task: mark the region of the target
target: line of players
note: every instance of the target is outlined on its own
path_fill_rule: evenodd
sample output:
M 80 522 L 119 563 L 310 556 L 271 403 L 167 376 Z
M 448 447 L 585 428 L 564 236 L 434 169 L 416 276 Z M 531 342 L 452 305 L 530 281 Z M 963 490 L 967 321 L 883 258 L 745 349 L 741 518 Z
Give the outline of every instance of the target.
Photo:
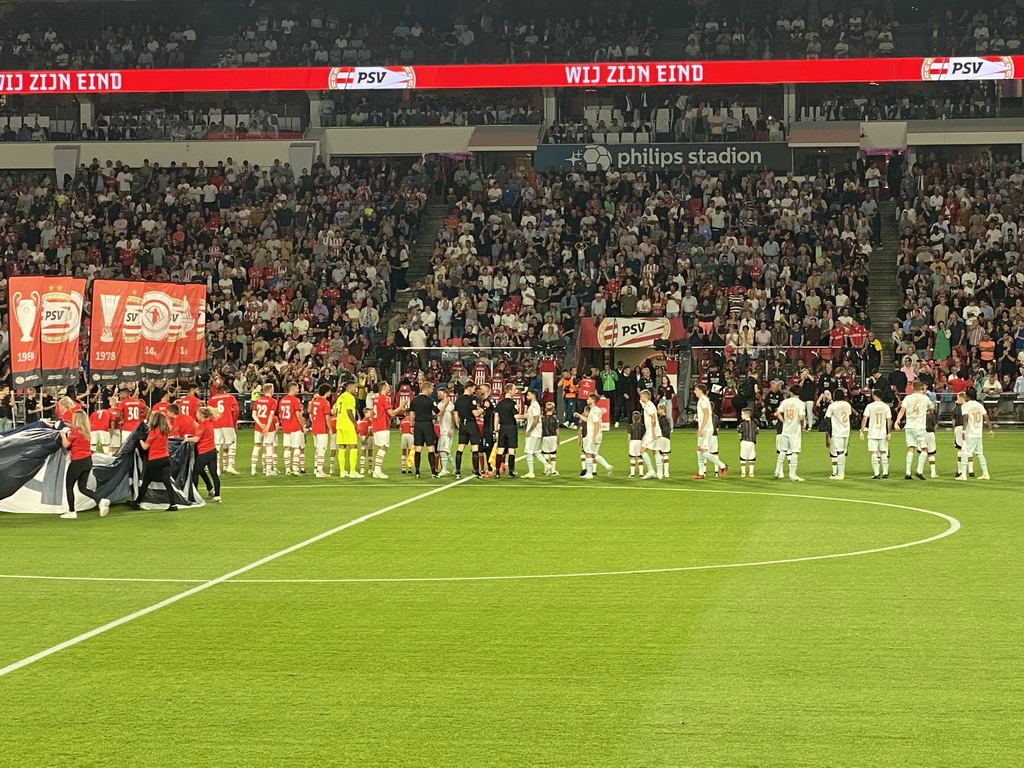
M 904 398 L 895 416 L 880 390 L 873 391 L 871 402 L 864 407 L 859 432 L 861 440 L 866 439 L 871 459 L 872 479 L 889 479 L 890 445 L 893 431 L 904 430 L 907 451 L 905 461 L 905 480 L 925 479 L 924 471 L 927 464 L 932 478 L 937 478 L 936 457 L 937 452 L 936 431 L 938 422 L 935 403 L 928 395 L 926 385 L 919 380 L 913 384 L 913 392 Z M 957 471 L 953 479 L 964 481 L 974 476 L 974 461 L 980 464 L 982 481 L 990 479 L 983 447 L 983 435 L 987 428 L 990 437 L 994 435 L 989 415 L 971 387 L 957 395 L 953 414 L 954 440 L 957 451 Z M 779 402 L 774 413 L 777 421 L 775 479 L 782 479 L 788 462 L 790 480 L 800 482 L 804 480 L 797 472 L 805 423 L 806 411 L 798 387 L 792 387 L 788 397 Z M 825 414 L 825 433 L 832 465 L 831 480 L 844 480 L 852 428 L 855 415 L 845 390 L 836 390 Z M 758 429 L 749 409 L 744 409 L 739 423 L 741 475 L 754 475 Z M 699 385 L 695 389 L 699 397 L 703 394 Z M 698 455 L 702 449 L 698 436 Z
M 514 479 L 519 426 L 525 426 L 526 478 L 533 478 L 538 461 L 545 475 L 556 475 L 560 427 L 553 402 L 541 407 L 537 391 L 526 392 L 526 414 L 518 414 L 515 385 L 506 386 L 502 399 L 494 398 L 489 385 L 468 385 L 460 396 L 452 398 L 442 383 L 436 392 L 429 381 L 405 408 L 393 404 L 391 385 L 381 384 L 370 408 L 357 407 L 355 381 L 345 384 L 334 405 L 329 402 L 330 386 L 321 386 L 306 410 L 293 384 L 279 401 L 268 384 L 253 403 L 254 435 L 251 474 L 278 475 L 277 444 L 281 433 L 285 475 L 304 474 L 306 433 L 313 434 L 316 477 L 329 478 L 335 450 L 341 477 L 361 477 L 368 469 L 374 478 L 387 479 L 382 467 L 389 448 L 392 420 L 399 417 L 403 473 L 420 474 L 422 455 L 426 452 L 432 476 L 461 475 L 465 449 L 472 450 L 472 473 L 480 477 L 500 476 L 505 468 Z M 936 478 L 936 407 L 920 381 L 895 414 L 877 389 L 863 412 L 859 434 L 867 441 L 874 479 L 888 479 L 892 431 L 904 430 L 907 446 L 905 479 L 924 479 L 925 465 Z M 627 427 L 630 477 L 668 479 L 672 424 L 664 405 L 656 405 L 649 390 L 640 392 L 641 407 Z M 980 464 L 982 479 L 990 479 L 983 449 L 983 432 L 994 435 L 988 414 L 971 389 L 958 394 L 953 416 L 958 480 L 974 476 L 974 460 Z M 150 409 L 126 387 L 110 397 L 110 406 L 90 413 L 92 449 L 112 453 L 148 415 Z M 804 481 L 797 472 L 807 414 L 796 387 L 776 405 L 776 478 L 782 478 L 787 464 L 791 481 Z M 711 463 L 716 477 L 725 478 L 729 469 L 718 454 L 719 419 L 705 387 L 701 383 L 694 386 L 697 421 L 697 472 L 691 479 L 704 479 Z M 825 432 L 832 468 L 830 479 L 844 480 L 855 414 L 844 390 L 837 390 L 825 413 Z M 581 451 L 581 478 L 595 478 L 598 465 L 611 474 L 612 467 L 601 454 L 604 414 L 594 393 L 583 411 L 575 414 Z M 228 474 L 239 474 L 234 464 L 239 410 L 235 396 L 222 392 L 211 395 L 206 404 L 214 411 L 218 470 Z M 173 402 L 169 392 L 151 409 L 167 415 L 172 436 L 189 437 L 196 433 L 196 419 L 203 404 L 196 386 L 189 386 L 186 395 Z M 749 409 L 743 410 L 739 424 L 741 476 L 754 476 L 759 429 Z M 82 404 L 64 397 L 56 404 L 56 416 L 67 421 Z

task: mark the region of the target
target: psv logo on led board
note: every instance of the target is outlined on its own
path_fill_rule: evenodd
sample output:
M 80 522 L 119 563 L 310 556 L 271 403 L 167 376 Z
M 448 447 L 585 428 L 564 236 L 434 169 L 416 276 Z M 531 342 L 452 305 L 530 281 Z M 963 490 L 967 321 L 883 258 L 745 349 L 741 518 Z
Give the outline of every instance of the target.
M 1002 57 L 938 57 L 926 58 L 922 65 L 922 80 L 929 81 L 960 80 L 993 80 L 1014 78 L 1014 65 L 1012 57 L 1004 56 Z
M 344 90 L 348 89 L 369 90 L 410 89 L 415 88 L 415 76 L 413 67 L 335 67 L 330 70 L 328 78 L 328 85 L 331 90 Z

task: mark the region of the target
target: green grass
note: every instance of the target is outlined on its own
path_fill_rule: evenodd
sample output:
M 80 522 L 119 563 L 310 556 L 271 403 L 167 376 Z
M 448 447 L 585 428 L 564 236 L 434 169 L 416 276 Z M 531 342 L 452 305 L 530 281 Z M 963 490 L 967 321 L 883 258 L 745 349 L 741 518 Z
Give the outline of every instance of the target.
M 894 437 L 891 481 L 870 481 L 865 444 L 855 441 L 846 483 L 827 482 L 828 459 L 818 434 L 805 439 L 801 484 L 771 480 L 774 458 L 770 435 L 763 437 L 757 479 L 739 478 L 736 439 L 724 435 L 721 455 L 734 466 L 727 480 L 694 481 L 693 433 L 675 433 L 671 481 L 629 481 L 623 434 L 609 435 L 603 453 L 617 466 L 613 477 L 580 482 L 575 445 L 562 446 L 559 479 L 469 481 L 389 511 L 0 678 L 0 766 L 38 766 L 641 766 L 737 768 L 771 766 L 1021 766 L 1024 756 L 1024 652 L 1021 648 L 1024 527 L 1018 493 L 1024 433 L 1001 431 L 986 444 L 994 481 L 953 483 L 951 433 L 940 434 L 939 481 L 903 481 L 902 434 Z M 400 475 L 393 454 L 387 481 L 227 477 L 221 505 L 169 513 L 114 509 L 105 521 L 88 512 L 77 521 L 0 514 L 0 574 L 210 580 L 362 516 L 446 485 Z M 0 579 L 0 668 L 195 586 L 199 583 Z M 759 566 L 576 577 L 471 580 L 753 563 L 884 548 L 935 536 L 948 528 L 946 520 L 915 510 L 855 502 L 874 501 L 944 512 L 962 522 L 960 531 L 931 543 L 858 556 Z M 238 465 L 248 469 L 247 442 Z

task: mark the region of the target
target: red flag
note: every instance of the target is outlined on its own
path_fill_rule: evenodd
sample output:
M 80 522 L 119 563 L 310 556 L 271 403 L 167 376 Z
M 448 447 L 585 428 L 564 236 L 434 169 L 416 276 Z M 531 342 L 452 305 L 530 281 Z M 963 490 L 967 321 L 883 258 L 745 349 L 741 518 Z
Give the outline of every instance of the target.
M 12 324 L 11 344 L 13 381 L 16 388 L 32 386 L 68 386 L 78 382 L 81 370 L 78 344 L 80 335 L 85 286 L 85 280 L 68 277 L 16 276 L 10 279 L 10 289 Z
M 140 348 L 141 334 L 142 284 L 134 282 L 103 280 L 95 280 L 92 289 L 90 345 L 90 377 L 93 382 L 108 383 L 123 381 L 137 381 L 140 377 Z

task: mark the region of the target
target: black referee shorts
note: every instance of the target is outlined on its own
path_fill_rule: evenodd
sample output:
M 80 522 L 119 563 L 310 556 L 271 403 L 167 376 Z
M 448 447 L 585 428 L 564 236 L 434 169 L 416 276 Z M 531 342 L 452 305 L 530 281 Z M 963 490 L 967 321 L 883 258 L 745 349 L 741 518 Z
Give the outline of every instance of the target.
M 500 449 L 518 449 L 518 428 L 514 426 L 501 426 L 498 431 L 497 446 Z
M 413 432 L 414 446 L 419 447 L 425 446 L 432 447 L 436 447 L 437 443 L 437 437 L 435 433 L 433 423 L 415 423 Z
M 474 445 L 478 446 L 482 443 L 480 432 L 477 425 L 474 421 L 471 425 L 464 423 L 460 426 L 458 436 L 458 445 Z

